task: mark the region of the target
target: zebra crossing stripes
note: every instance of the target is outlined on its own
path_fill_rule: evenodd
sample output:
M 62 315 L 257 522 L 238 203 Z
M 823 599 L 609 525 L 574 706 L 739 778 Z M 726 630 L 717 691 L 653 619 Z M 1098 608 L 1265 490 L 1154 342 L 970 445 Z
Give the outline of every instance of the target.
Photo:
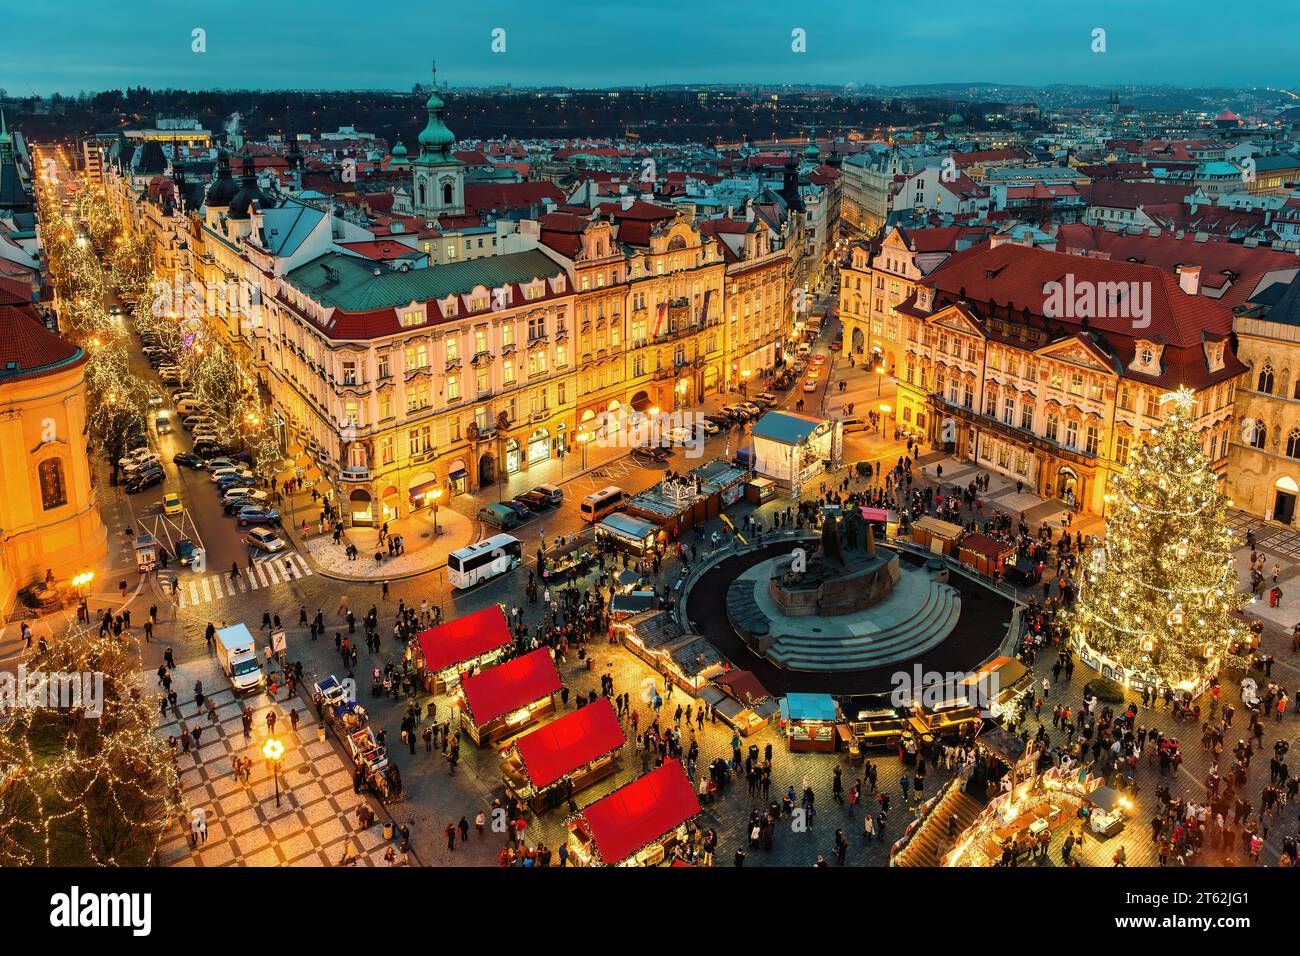
M 227 574 L 192 575 L 186 580 L 180 581 L 176 596 L 179 608 L 229 599 L 238 595 L 305 577 L 314 574 L 302 555 L 294 552 L 285 555 L 271 556 L 256 562 L 251 568 L 242 569 L 239 577 L 233 579 Z

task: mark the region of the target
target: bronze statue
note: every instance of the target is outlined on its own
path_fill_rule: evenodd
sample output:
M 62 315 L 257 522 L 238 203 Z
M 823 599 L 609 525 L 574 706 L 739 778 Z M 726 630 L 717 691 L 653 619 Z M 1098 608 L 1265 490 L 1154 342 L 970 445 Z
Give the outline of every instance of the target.
M 828 514 L 823 521 L 822 532 L 822 554 L 825 560 L 833 562 L 841 566 L 846 566 L 844 555 L 838 531 L 838 522 L 835 516 Z

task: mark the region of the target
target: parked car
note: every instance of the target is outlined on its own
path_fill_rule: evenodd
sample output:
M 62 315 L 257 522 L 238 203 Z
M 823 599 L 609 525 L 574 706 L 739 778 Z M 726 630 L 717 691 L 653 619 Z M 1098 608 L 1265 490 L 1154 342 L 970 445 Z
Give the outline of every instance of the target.
M 181 452 L 173 456 L 173 462 L 178 465 L 183 465 L 192 469 L 197 470 L 205 468 L 206 462 L 203 458 L 191 452 Z
M 527 520 L 534 516 L 534 512 L 525 503 L 518 500 L 508 500 L 501 503 L 515 512 L 520 522 Z
M 543 484 L 532 489 L 533 492 L 545 495 L 553 505 L 559 505 L 564 499 L 564 490 L 558 486 L 551 484 Z
M 223 501 L 228 501 L 237 498 L 250 498 L 254 504 L 264 505 L 268 502 L 269 496 L 265 491 L 249 486 L 236 485 L 226 488 L 223 492 Z
M 778 402 L 778 398 L 775 394 L 768 392 L 764 392 L 755 397 L 754 402 L 765 408 L 773 408 Z
M 818 387 L 818 381 L 814 378 L 809 378 L 804 381 L 802 388 L 803 392 L 814 392 Z
M 733 419 L 728 416 L 716 414 L 710 414 L 705 416 L 705 420 L 714 425 L 718 430 L 729 429 L 734 423 Z
M 183 513 L 184 507 L 180 495 L 176 493 L 165 493 L 162 500 L 163 512 L 168 515 L 174 515 Z
M 151 470 L 133 476 L 126 482 L 126 490 L 130 493 L 137 493 L 160 483 L 165 479 L 161 470 Z
M 157 456 L 153 450 L 147 446 L 141 446 L 130 449 L 126 454 L 119 458 L 118 465 L 123 468 L 136 463 L 147 459 L 151 457 L 156 458 Z
M 746 410 L 752 419 L 755 419 L 759 417 L 763 414 L 764 409 L 758 405 L 747 401 L 740 403 L 740 406 Z
M 279 522 L 279 514 L 277 510 L 254 506 L 249 506 L 242 509 L 237 516 L 240 525 L 245 526 L 252 524 L 267 524 Z
M 241 496 L 230 499 L 223 499 L 223 507 L 224 513 L 228 516 L 232 516 L 237 515 L 244 507 L 258 507 L 260 502 L 250 497 L 244 496 Z
M 238 466 L 238 462 L 234 459 L 230 457 L 217 457 L 208 460 L 206 466 L 210 472 L 225 468 L 234 468 Z
M 707 418 L 700 420 L 697 424 L 703 431 L 706 436 L 712 436 L 718 434 L 721 429 L 716 423 Z
M 252 529 L 243 536 L 243 541 L 251 547 L 270 553 L 286 550 L 287 543 L 274 531 L 268 528 L 260 527 Z
M 223 478 L 232 477 L 245 477 L 251 481 L 254 476 L 251 470 L 233 464 L 220 466 L 210 471 L 210 480 L 214 482 L 220 482 Z M 212 465 L 210 461 L 209 465 L 210 469 Z
M 215 419 L 210 416 L 199 414 L 185 417 L 182 421 L 183 427 L 187 430 L 193 430 L 205 424 L 211 424 L 215 425 Z
M 669 454 L 668 449 L 658 446 L 639 446 L 631 450 L 631 456 L 638 464 L 647 465 L 660 463 L 667 459 Z
M 478 518 L 485 523 L 496 527 L 502 530 L 508 530 L 516 526 L 519 522 L 519 518 L 516 512 L 503 504 L 488 504 L 479 509 Z
M 193 541 L 187 538 L 181 538 L 176 545 L 176 556 L 179 562 L 183 566 L 188 566 L 193 562 L 197 548 Z
M 194 452 L 202 456 L 215 456 L 227 454 L 231 449 L 227 446 L 217 442 L 199 442 L 194 445 Z
M 552 506 L 550 500 L 536 491 L 529 491 L 517 496 L 515 500 L 522 502 L 534 512 L 538 512 L 544 509 Z

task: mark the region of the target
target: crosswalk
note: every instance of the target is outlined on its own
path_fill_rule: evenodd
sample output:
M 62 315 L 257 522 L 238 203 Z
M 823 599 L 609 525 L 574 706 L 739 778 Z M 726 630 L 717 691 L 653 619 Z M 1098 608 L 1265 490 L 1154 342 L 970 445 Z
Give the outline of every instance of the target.
M 269 556 L 258 561 L 251 568 L 241 568 L 239 577 L 232 579 L 229 574 L 193 574 L 171 579 L 175 587 L 174 596 L 180 608 L 220 601 L 256 590 L 312 575 L 312 571 L 301 554 L 292 552 L 282 555 Z

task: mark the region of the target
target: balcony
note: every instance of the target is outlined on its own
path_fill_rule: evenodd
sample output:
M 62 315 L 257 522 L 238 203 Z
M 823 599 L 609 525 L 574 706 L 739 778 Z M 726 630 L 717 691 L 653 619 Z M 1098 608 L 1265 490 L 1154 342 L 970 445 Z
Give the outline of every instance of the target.
M 371 478 L 371 469 L 367 467 L 361 467 L 349 466 L 340 470 L 339 475 L 339 481 L 342 483 L 355 483 L 368 482 Z

